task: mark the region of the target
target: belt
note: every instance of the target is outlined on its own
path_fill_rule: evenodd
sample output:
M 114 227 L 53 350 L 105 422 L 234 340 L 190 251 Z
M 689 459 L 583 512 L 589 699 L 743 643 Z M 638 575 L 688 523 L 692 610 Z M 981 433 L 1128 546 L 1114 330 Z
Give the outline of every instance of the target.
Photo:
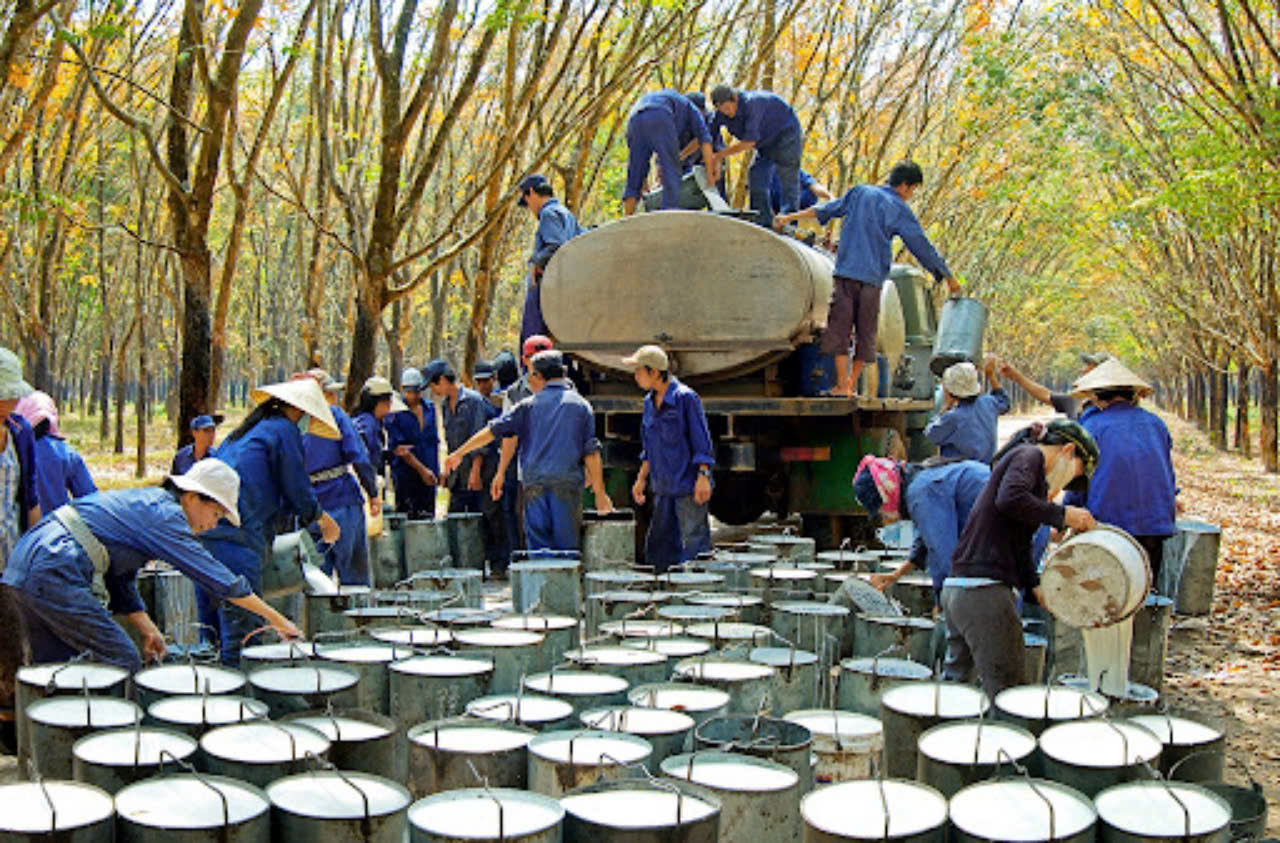
M 94 570 L 93 582 L 91 588 L 97 598 L 105 603 L 110 599 L 105 584 L 104 578 L 110 564 L 109 555 L 105 547 L 91 532 L 77 511 L 69 504 L 65 504 L 52 512 L 53 517 L 64 527 L 72 538 L 91 560 Z
M 309 480 L 313 485 L 330 480 L 336 479 L 345 475 L 348 473 L 349 464 L 344 464 L 325 469 L 309 474 Z

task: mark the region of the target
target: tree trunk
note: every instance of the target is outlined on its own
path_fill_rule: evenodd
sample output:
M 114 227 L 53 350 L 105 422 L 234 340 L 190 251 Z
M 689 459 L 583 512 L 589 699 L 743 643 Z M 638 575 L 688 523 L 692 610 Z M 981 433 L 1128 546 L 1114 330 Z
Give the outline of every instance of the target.
M 1260 452 L 1264 468 L 1268 472 L 1277 472 L 1277 412 L 1280 395 L 1280 384 L 1277 379 L 1280 375 L 1280 361 L 1274 354 L 1261 371 L 1260 410 L 1260 425 L 1259 434 Z
M 358 293 L 355 297 L 355 306 L 356 310 L 350 358 L 348 396 L 352 385 L 357 379 L 363 384 L 363 379 L 373 372 L 376 359 L 376 346 L 377 332 L 380 326 L 380 308 L 370 306 L 364 295 Z
M 1246 459 L 1251 457 L 1251 443 L 1249 427 L 1250 389 L 1249 381 L 1250 375 L 1250 369 L 1248 363 L 1242 361 L 1238 364 L 1235 429 L 1234 433 L 1235 439 L 1234 446 Z
M 1225 450 L 1226 445 L 1225 436 L 1225 421 L 1226 397 L 1223 387 L 1224 379 L 1217 370 L 1210 369 L 1207 374 L 1209 385 L 1208 415 L 1210 439 L 1212 445 L 1219 450 Z
M 401 374 L 404 368 L 404 359 L 403 338 L 405 307 L 403 298 L 394 301 L 391 306 L 391 324 L 389 329 L 384 332 L 388 346 L 389 356 L 389 377 L 394 387 L 398 387 Z

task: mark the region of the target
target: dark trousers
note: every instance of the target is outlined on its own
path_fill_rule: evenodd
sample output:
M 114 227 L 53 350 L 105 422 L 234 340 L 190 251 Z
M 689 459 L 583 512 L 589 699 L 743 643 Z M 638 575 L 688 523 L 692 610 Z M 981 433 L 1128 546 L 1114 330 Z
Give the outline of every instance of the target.
M 549 331 L 543 317 L 540 301 L 540 285 L 535 283 L 531 275 L 527 280 L 520 330 L 520 340 L 521 346 L 529 336 L 537 334 L 547 335 Z
M 1134 536 L 1135 540 L 1143 547 L 1147 554 L 1151 569 L 1153 588 L 1157 586 L 1160 580 L 1160 573 L 1162 565 L 1163 549 L 1168 536 Z
M 23 589 L 10 592 L 20 612 L 22 625 L 30 647 L 33 663 L 64 662 L 86 651 L 92 652 L 96 660 L 121 667 L 133 673 L 142 667 L 140 652 L 126 631 L 118 624 L 88 587 L 69 586 L 64 578 L 43 576 L 34 572 L 27 580 Z M 16 625 L 13 637 L 18 638 Z
M 365 506 L 362 502 L 327 510 L 339 525 L 341 533 L 337 543 L 330 545 L 321 539 L 321 532 L 318 525 L 312 525 L 310 531 L 317 544 L 317 551 L 323 555 L 322 571 L 331 576 L 336 569 L 341 585 L 371 585 Z
M 652 158 L 656 153 L 663 193 L 662 200 L 662 210 L 678 209 L 681 177 L 679 141 L 674 123 L 668 113 L 659 109 L 649 109 L 632 114 L 628 121 L 627 138 L 629 154 L 626 182 L 623 198 L 637 198 L 641 196 Z
M 551 486 L 525 485 L 522 491 L 525 537 L 528 550 L 578 550 L 580 546 L 582 515 L 582 488 L 578 486 Z
M 708 511 L 708 506 L 697 504 L 692 495 L 679 496 L 653 495 L 653 506 L 645 543 L 645 562 L 659 572 L 693 559 L 700 553 L 710 551 L 711 547 Z
M 397 511 L 406 513 L 411 520 L 423 520 L 434 519 L 436 491 L 435 487 L 427 485 L 416 472 L 407 467 L 395 467 L 392 472 Z
M 500 502 L 502 517 L 508 542 L 508 561 L 515 552 L 525 549 L 524 534 L 522 523 L 521 487 L 518 481 L 514 479 L 514 471 L 507 476 L 503 486 L 503 495 Z
M 1006 585 L 997 584 L 970 588 L 944 587 L 942 594 L 942 607 L 945 614 L 948 636 L 944 678 L 953 681 L 969 682 L 976 669 L 982 687 L 989 699 L 994 700 L 997 693 L 1006 688 L 1024 684 L 1025 664 L 1024 636 L 1014 591 Z
M 266 624 L 265 620 L 253 613 L 225 601 L 218 606 L 221 663 L 230 667 L 239 667 L 240 655 L 244 640 L 250 633 Z M 206 550 L 234 574 L 245 577 L 254 593 L 260 595 L 262 590 L 262 572 L 263 560 L 258 551 L 237 542 L 219 539 L 202 540 Z
M 799 175 L 803 145 L 803 135 L 797 131 L 791 131 L 771 140 L 767 146 L 757 146 L 754 160 L 748 172 L 749 189 L 751 208 L 757 212 L 757 223 L 768 228 L 772 227 L 773 214 L 769 191 L 775 170 L 781 183 L 781 209 L 784 213 L 796 211 L 799 203 Z

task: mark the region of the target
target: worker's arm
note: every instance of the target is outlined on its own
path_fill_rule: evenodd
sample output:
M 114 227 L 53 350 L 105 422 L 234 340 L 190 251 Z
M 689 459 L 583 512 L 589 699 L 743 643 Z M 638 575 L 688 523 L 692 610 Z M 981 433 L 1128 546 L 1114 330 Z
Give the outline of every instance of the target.
M 257 595 L 252 593 L 243 597 L 227 598 L 228 602 L 262 617 L 283 639 L 301 638 L 301 632 L 294 623 L 264 601 Z
M 716 160 L 720 160 L 735 155 L 754 150 L 756 145 L 755 141 L 738 141 L 713 154 Z
M 817 219 L 816 206 L 813 206 L 788 214 L 780 214 L 773 217 L 773 225 L 775 229 L 780 229 L 787 224 L 803 219 Z
M 126 614 L 125 618 L 138 634 L 142 644 L 142 655 L 144 663 L 159 662 L 164 658 L 167 652 L 167 646 L 163 635 L 145 611 L 137 611 Z
M 596 510 L 601 513 L 608 513 L 613 511 L 614 507 L 604 485 L 602 460 L 598 450 L 584 456 L 584 465 L 589 483 L 594 493 Z
M 633 499 L 637 505 L 643 505 L 645 501 L 645 490 L 650 469 L 650 464 L 648 460 L 643 460 L 637 478 L 633 486 L 632 493 Z
M 518 446 L 518 437 L 511 436 L 503 439 L 500 448 L 500 461 L 491 486 L 491 496 L 494 501 L 500 500 L 503 494 L 506 474 L 511 461 L 514 457 Z
M 461 462 L 463 457 L 472 452 L 487 446 L 494 439 L 494 435 L 490 428 L 487 426 L 473 435 L 456 450 L 447 455 L 445 463 L 445 476 L 457 469 Z
M 821 183 L 814 180 L 809 186 L 817 199 L 823 202 L 829 201 L 835 197 L 827 187 Z
M 1043 385 L 1030 379 L 1011 364 L 1006 362 L 998 367 L 1000 374 L 1015 382 L 1038 402 L 1048 405 L 1052 403 L 1051 391 Z

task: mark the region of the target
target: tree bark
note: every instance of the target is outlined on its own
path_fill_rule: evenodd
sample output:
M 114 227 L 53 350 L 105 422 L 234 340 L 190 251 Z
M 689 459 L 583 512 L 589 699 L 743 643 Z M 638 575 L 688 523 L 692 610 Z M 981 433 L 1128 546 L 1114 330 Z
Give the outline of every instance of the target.
M 1260 412 L 1259 441 L 1261 457 L 1265 471 L 1274 473 L 1278 471 L 1277 456 L 1277 437 L 1278 407 L 1280 403 L 1280 384 L 1277 379 L 1280 375 L 1280 362 L 1274 354 L 1265 367 L 1261 367 Z
M 1241 361 L 1238 366 L 1237 380 L 1235 432 L 1235 447 L 1247 459 L 1251 457 L 1252 444 L 1250 434 L 1249 416 L 1250 404 L 1250 368 L 1248 363 Z

